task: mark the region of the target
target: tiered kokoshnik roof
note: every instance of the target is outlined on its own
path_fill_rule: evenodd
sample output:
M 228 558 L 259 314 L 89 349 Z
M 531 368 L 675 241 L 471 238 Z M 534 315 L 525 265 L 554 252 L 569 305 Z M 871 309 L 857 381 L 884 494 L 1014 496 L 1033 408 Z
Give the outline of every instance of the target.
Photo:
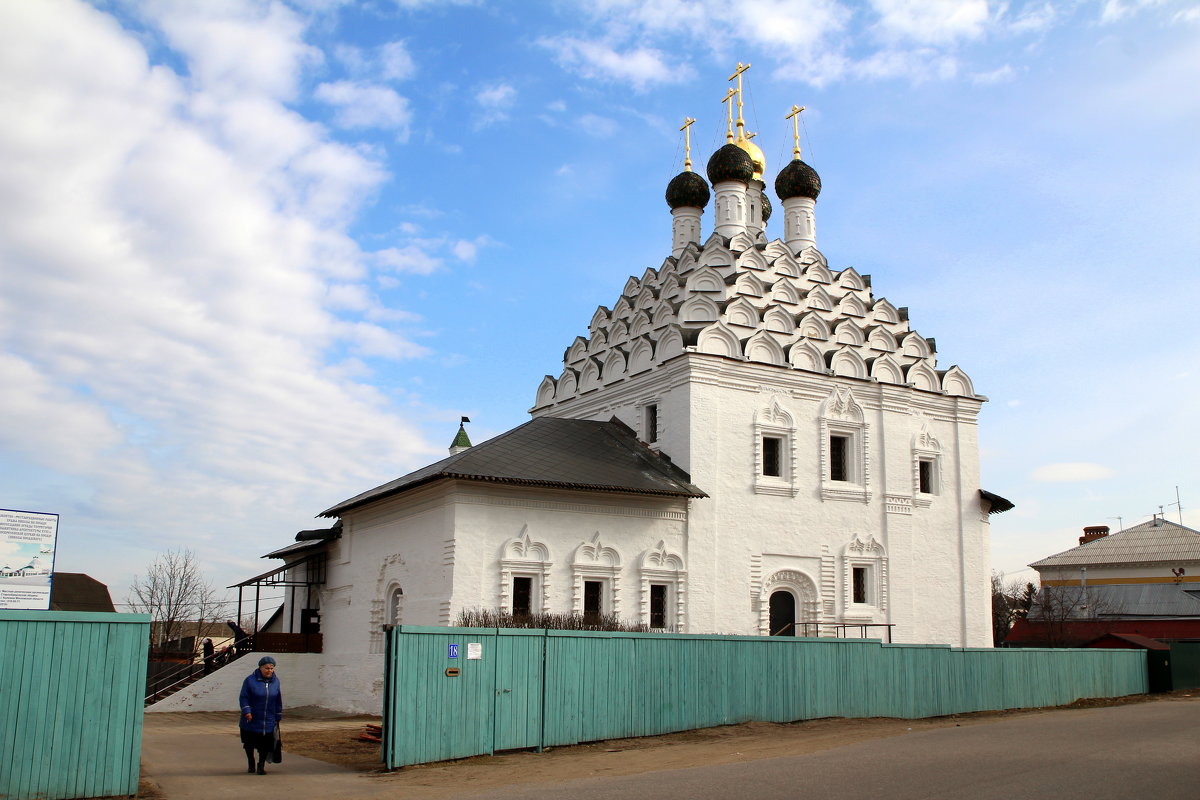
M 599 306 L 593 316 L 587 338 L 580 336 L 565 350 L 563 371 L 557 378 L 547 375 L 538 390 L 536 407 L 541 408 L 641 373 L 689 351 L 803 371 L 867 379 L 953 395 L 975 396 L 971 380 L 957 365 L 941 372 L 936 367 L 935 342 L 910 329 L 907 308 L 895 308 L 886 298 L 873 298 L 870 278 L 849 267 L 837 272 L 830 271 L 825 257 L 813 246 L 794 254 L 781 240 L 756 245 L 746 233 L 729 239 L 714 233 L 701 247 L 691 242 L 679 257 L 668 257 L 658 269 L 647 269 L 640 279 L 631 276 L 612 307 Z

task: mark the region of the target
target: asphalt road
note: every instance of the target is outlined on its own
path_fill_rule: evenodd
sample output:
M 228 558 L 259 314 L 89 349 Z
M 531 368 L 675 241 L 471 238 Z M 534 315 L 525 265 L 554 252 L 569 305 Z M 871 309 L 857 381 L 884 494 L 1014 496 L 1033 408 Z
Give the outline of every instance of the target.
M 793 800 L 797 798 L 848 798 L 878 800 L 925 800 L 929 799 L 1012 800 L 1047 797 L 1059 800 L 1200 800 L 1200 703 L 1163 701 L 1121 706 L 1025 715 L 988 724 L 917 731 L 907 735 L 869 741 L 812 754 L 612 778 L 592 778 L 547 785 L 522 785 L 455 798 L 486 797 L 490 800 L 570 798 L 574 800 L 708 800 L 718 798 L 758 800 Z

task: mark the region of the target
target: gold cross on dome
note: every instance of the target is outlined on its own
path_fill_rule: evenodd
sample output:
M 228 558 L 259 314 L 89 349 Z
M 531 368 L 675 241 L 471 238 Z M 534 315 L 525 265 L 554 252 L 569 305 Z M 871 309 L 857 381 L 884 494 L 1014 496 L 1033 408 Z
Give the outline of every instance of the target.
M 721 101 L 723 104 L 727 104 L 728 119 L 727 142 L 732 142 L 734 138 L 733 131 L 733 119 L 731 98 L 737 94 L 737 90 L 731 87 L 727 92 L 725 96 Z
M 739 133 L 739 139 L 743 138 L 744 128 L 742 90 L 742 74 L 750 68 L 751 64 L 744 64 L 739 62 L 735 71 L 728 79 L 730 81 L 737 79 L 737 84 L 736 91 L 738 99 L 738 110 L 737 125 Z
M 790 113 L 784 119 L 792 119 L 794 131 L 794 144 L 793 153 L 794 159 L 799 159 L 801 154 L 798 126 L 799 114 L 807 107 L 801 106 L 793 105 Z
M 692 162 L 690 158 L 690 128 L 696 121 L 696 119 L 685 116 L 685 120 L 683 126 L 679 129 L 685 133 L 685 171 L 691 171 L 692 167 Z

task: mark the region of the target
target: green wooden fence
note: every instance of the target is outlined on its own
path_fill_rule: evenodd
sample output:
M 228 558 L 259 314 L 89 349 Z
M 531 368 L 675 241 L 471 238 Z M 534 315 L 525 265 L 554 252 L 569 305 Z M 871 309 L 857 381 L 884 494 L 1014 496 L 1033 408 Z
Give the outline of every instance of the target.
M 145 685 L 149 624 L 148 615 L 82 612 L 0 611 L 0 798 L 6 800 L 86 798 L 136 794 L 140 768 L 143 693 Z
M 1123 696 L 1148 691 L 1145 652 L 1129 650 L 963 649 L 934 645 L 888 645 L 872 640 L 643 634 L 513 629 L 440 628 L 405 626 L 390 630 L 385 686 L 383 759 L 390 768 L 512 749 L 562 745 L 603 739 L 649 735 L 749 721 L 785 722 L 826 717 L 927 717 L 974 711 L 1067 704 L 1079 698 Z

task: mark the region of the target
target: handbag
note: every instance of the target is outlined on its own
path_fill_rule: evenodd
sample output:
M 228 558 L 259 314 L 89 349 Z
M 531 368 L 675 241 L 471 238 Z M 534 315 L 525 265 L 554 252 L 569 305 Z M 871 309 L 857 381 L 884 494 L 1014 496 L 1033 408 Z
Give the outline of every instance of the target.
M 274 734 L 274 744 L 273 751 L 271 755 L 271 759 L 273 763 L 278 764 L 282 762 L 282 741 L 279 724 L 276 724 Z

